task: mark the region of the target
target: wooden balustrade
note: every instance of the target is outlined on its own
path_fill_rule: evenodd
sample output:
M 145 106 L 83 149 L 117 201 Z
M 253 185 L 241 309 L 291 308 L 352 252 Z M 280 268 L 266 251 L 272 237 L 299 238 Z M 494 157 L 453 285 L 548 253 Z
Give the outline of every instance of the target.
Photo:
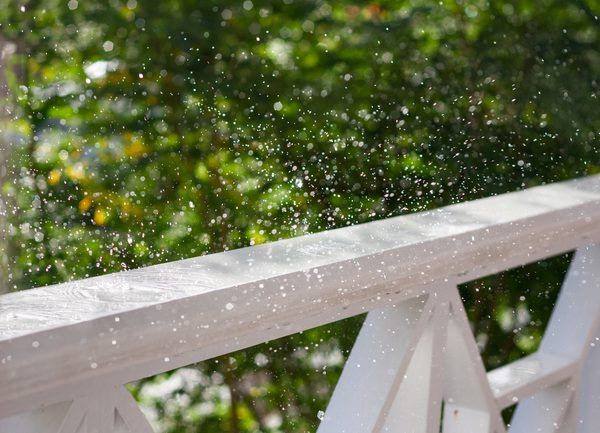
M 600 349 L 595 346 L 600 307 L 600 176 L 592 176 L 388 219 L 252 247 L 0 296 L 0 433 L 67 433 L 152 432 L 150 426 L 122 384 L 364 312 L 369 313 L 319 428 L 319 433 L 440 432 L 479 432 L 498 433 L 506 431 L 499 410 L 518 402 L 509 432 L 593 432 L 600 423 Z M 540 348 L 535 354 L 490 372 L 485 371 L 456 288 L 458 284 L 575 249 L 577 250 Z

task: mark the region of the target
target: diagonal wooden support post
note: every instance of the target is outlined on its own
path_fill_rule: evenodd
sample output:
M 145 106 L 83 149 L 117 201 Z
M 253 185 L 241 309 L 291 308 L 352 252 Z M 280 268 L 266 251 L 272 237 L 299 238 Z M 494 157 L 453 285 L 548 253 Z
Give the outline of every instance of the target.
M 597 432 L 600 425 L 600 330 L 597 331 L 592 341 L 587 358 L 584 362 L 579 397 L 580 410 L 576 421 L 577 429 L 577 433 L 593 433 Z M 600 285 L 597 289 L 600 290 Z
M 318 433 L 377 433 L 397 431 L 411 433 L 439 433 L 442 404 L 445 400 L 443 432 L 503 433 L 505 430 L 459 296 L 456 286 L 447 286 L 437 293 L 431 293 L 423 308 L 424 299 L 416 298 L 405 302 L 396 307 L 370 313 L 367 318 L 336 388 Z
M 382 411 L 374 430 L 375 433 L 402 431 L 418 433 L 439 433 L 440 427 L 440 418 L 443 395 L 443 382 L 445 330 L 448 319 L 448 302 L 438 300 L 433 307 L 432 313 L 412 353 L 407 354 L 409 358 L 406 370 L 400 370 L 396 380 L 400 381 L 399 386 L 395 386 L 395 395 L 389 408 L 386 412 Z
M 482 361 L 457 289 L 453 288 L 450 298 L 450 319 L 448 323 L 446 347 L 446 369 L 444 389 L 445 404 L 443 422 L 443 433 L 503 433 L 505 428 L 500 415 L 500 411 L 493 396 Z
M 232 251 L 0 296 L 0 433 L 53 432 L 60 428 L 71 401 L 109 385 L 119 385 L 372 310 L 323 423 L 321 433 L 367 433 L 399 424 L 403 408 L 428 395 L 425 413 L 411 410 L 411 429 L 418 431 L 436 430 L 440 383 L 444 383 L 448 406 L 456 403 L 461 417 L 473 410 L 482 417 L 484 429 L 494 428 L 494 405 L 478 406 L 446 378 L 479 375 L 473 388 L 486 400 L 479 359 L 474 355 L 472 335 L 466 336 L 464 311 L 454 308 L 444 316 L 442 305 L 454 289 L 449 282 L 458 284 L 551 256 L 600 240 L 600 176 L 593 176 L 428 211 Z M 560 417 L 562 425 L 586 425 L 580 433 L 595 429 L 594 407 L 600 382 L 596 349 L 588 355 L 567 348 L 576 342 L 583 348 L 591 341 L 581 332 L 596 328 L 588 317 L 597 317 L 597 282 L 595 254 L 583 248 L 577 256 L 589 276 L 573 286 L 571 303 L 566 288 L 558 307 L 569 324 L 557 323 L 555 332 L 567 332 L 555 349 L 546 340 L 542 351 L 487 374 L 497 407 L 509 407 L 516 399 L 524 401 L 517 413 L 526 413 L 527 405 L 545 407 L 526 398 L 555 386 L 566 394 L 562 400 L 568 408 Z M 110 420 L 104 430 L 132 429 L 118 410 L 111 427 L 110 407 L 97 418 Z M 437 300 L 433 290 L 425 308 L 421 298 L 393 308 L 393 302 L 427 294 L 434 282 L 442 282 Z M 96 415 L 78 417 L 76 407 L 64 429 L 87 429 L 87 421 Z M 581 395 L 568 390 L 579 387 L 578 375 L 587 356 Z M 128 422 L 143 421 L 134 407 Z M 420 390 L 403 404 L 398 403 L 417 386 Z M 455 347 L 462 347 L 461 354 L 439 363 L 454 354 Z M 585 407 L 579 418 L 577 397 Z M 449 320 L 448 332 L 440 325 Z M 444 344 L 448 335 L 453 344 Z M 416 377 L 419 386 L 410 383 Z
M 404 302 L 397 306 L 370 312 L 367 317 L 347 362 L 317 433 L 375 433 L 382 430 L 405 374 L 409 368 L 410 361 L 414 353 L 427 351 L 427 347 L 418 348 L 418 344 L 428 325 L 433 314 L 434 301 L 419 297 Z
M 442 427 L 443 433 L 500 433 L 506 431 L 499 412 L 511 395 L 532 395 L 519 403 L 510 427 L 510 433 L 542 432 L 591 433 L 600 422 L 597 404 L 600 400 L 600 293 L 600 245 L 583 247 L 576 253 L 540 348 L 536 354 L 487 375 L 480 357 L 457 288 L 447 286 L 437 300 L 431 293 L 422 313 L 417 306 L 423 299 L 414 299 L 397 307 L 370 313 L 350 358 L 318 433 L 378 433 L 386 431 L 431 432 L 439 430 L 439 398 L 442 388 L 445 405 Z M 369 371 L 359 370 L 360 364 L 370 366 Z M 526 378 L 528 366 L 534 368 Z M 503 384 L 503 375 L 511 380 Z
M 600 318 L 600 245 L 593 245 L 578 249 L 575 254 L 548 326 L 538 352 L 542 355 L 549 355 L 567 360 L 573 365 L 569 377 L 562 382 L 545 389 L 519 403 L 511 422 L 510 433 L 543 432 L 574 432 L 587 433 L 597 431 L 600 420 L 600 412 L 594 402 L 600 401 L 600 376 L 597 372 L 600 367 L 600 357 L 596 350 L 590 352 L 598 329 Z M 583 377 L 579 376 L 583 369 Z
M 0 432 L 15 433 L 153 433 L 152 428 L 129 392 L 122 386 L 98 389 L 92 394 L 76 398 L 72 401 L 55 404 L 29 413 L 22 414 L 9 418 L 0 421 Z

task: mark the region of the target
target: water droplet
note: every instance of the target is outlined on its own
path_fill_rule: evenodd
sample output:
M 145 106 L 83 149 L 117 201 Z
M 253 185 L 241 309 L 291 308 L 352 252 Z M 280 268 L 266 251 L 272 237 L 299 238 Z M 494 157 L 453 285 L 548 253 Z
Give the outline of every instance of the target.
M 232 310 L 234 307 L 235 306 L 231 303 L 227 303 L 225 306 L 226 309 L 228 310 Z
M 323 420 L 325 416 L 325 412 L 321 410 L 320 409 L 317 413 L 317 417 L 319 420 Z

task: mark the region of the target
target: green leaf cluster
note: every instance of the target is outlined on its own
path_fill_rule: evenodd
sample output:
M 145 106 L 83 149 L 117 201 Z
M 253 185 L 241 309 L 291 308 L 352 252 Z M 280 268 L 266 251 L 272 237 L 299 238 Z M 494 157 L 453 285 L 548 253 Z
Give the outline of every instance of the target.
M 16 290 L 211 253 L 408 213 L 574 177 L 599 172 L 600 3 L 596 0 L 451 0 L 384 0 L 377 2 L 306 0 L 246 0 L 237 2 L 177 0 L 148 1 L 138 0 L 0 0 L 0 37 L 10 54 L 2 69 L 9 87 L 6 100 L 9 116 L 1 122 L 11 153 L 2 193 L 9 201 L 10 286 Z M 362 319 L 355 318 L 140 382 L 133 389 L 163 432 L 313 432 Z M 491 367 L 536 349 L 566 266 L 566 256 L 464 286 L 463 292 L 486 363 Z

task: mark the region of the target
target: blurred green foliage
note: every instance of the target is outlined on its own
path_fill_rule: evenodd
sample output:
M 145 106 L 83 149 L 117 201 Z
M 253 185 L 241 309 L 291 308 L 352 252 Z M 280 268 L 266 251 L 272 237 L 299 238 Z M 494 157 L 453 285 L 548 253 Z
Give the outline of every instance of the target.
M 10 115 L 2 125 L 12 153 L 2 193 L 9 201 L 10 287 L 15 290 L 230 249 L 431 208 L 554 181 L 599 172 L 600 2 L 596 0 L 433 1 L 327 2 L 320 0 L 245 1 L 137 0 L 0 0 L 0 34 L 7 53 L 3 70 L 8 79 Z M 354 318 L 135 384 L 134 393 L 151 411 L 162 432 L 313 432 L 362 319 Z M 463 292 L 486 363 L 491 367 L 535 350 L 566 267 L 566 256 L 465 285 Z

